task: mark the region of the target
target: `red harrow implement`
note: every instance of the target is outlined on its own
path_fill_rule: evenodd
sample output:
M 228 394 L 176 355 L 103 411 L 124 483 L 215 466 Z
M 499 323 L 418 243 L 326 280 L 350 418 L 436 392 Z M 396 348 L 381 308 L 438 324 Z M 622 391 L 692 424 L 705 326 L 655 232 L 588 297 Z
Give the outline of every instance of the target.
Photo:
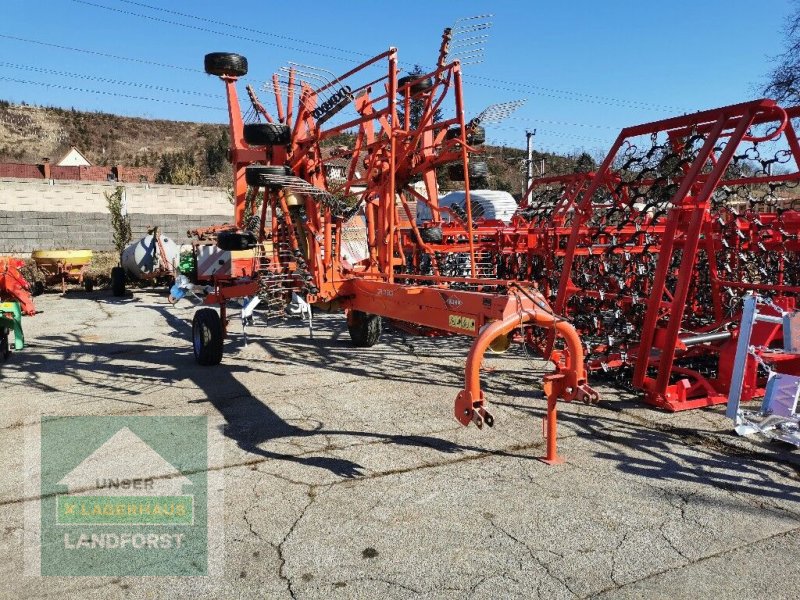
M 345 312 L 353 344 L 366 347 L 377 343 L 384 318 L 396 326 L 429 334 L 464 335 L 475 338 L 467 360 L 464 389 L 457 396 L 454 415 L 462 424 L 493 425 L 478 378 L 484 350 L 512 332 L 538 328 L 560 340 L 562 348 L 551 353 L 557 371 L 545 379 L 549 410 L 548 458 L 555 459 L 555 399 L 591 401 L 598 397 L 586 383 L 582 345 L 573 327 L 552 310 L 540 293 L 528 286 L 476 280 L 478 266 L 469 207 L 465 255 L 469 270 L 466 276 L 449 276 L 434 268 L 433 275 L 416 277 L 409 269 L 400 234 L 405 227 L 422 250 L 431 252 L 428 232 L 417 228 L 410 201 L 426 202 L 438 216 L 436 168 L 446 167 L 471 174 L 469 158 L 483 133 L 477 121 L 465 121 L 460 62 L 447 60 L 450 32 L 446 30 L 435 71 L 412 77 L 398 77 L 397 52 L 392 48 L 338 77 L 311 67 L 294 65 L 273 77 L 269 87 L 275 98 L 275 117 L 261 104 L 252 88 L 247 87 L 256 121 L 245 124 L 237 95 L 236 80 L 247 73 L 247 61 L 239 55 L 218 53 L 206 55 L 205 70 L 225 81 L 230 117 L 231 155 L 235 176 L 235 231 L 219 231 L 216 244 L 224 250 L 256 248 L 256 263 L 249 277 L 214 281 L 214 290 L 204 302 L 217 307 L 198 310 L 193 321 L 194 350 L 198 363 L 210 365 L 221 361 L 229 300 L 244 299 L 243 323 L 258 303 L 280 311 L 292 302 Z M 353 147 L 328 152 L 325 141 L 345 133 L 352 134 Z M 332 175 L 334 165 L 343 171 L 337 180 Z M 411 122 L 412 104 L 420 117 Z M 453 115 L 436 121 L 440 111 Z M 469 176 L 464 184 L 469 198 Z
M 607 372 L 618 382 L 644 391 L 647 402 L 672 411 L 726 402 L 734 361 L 743 294 L 756 291 L 787 311 L 795 306 L 800 287 L 800 215 L 795 190 L 800 182 L 800 147 L 792 120 L 800 115 L 800 108 L 784 109 L 771 100 L 761 100 L 623 129 L 597 172 L 534 180 L 511 224 L 483 221 L 467 224 L 465 216 L 441 227 L 441 242 L 422 251 L 409 230 L 402 238 L 408 264 L 423 275 L 432 273 L 431 264 L 450 265 L 450 272 L 463 270 L 467 244 L 480 261 L 480 278 L 534 282 L 559 314 L 571 320 L 585 344 L 586 370 Z M 755 344 L 766 347 L 781 340 L 781 326 L 758 324 L 753 332 Z M 754 360 L 747 364 L 742 400 L 764 392 Z M 529 338 L 546 356 L 555 346 L 552 335 Z M 798 360 L 783 363 L 790 373 L 800 370 Z

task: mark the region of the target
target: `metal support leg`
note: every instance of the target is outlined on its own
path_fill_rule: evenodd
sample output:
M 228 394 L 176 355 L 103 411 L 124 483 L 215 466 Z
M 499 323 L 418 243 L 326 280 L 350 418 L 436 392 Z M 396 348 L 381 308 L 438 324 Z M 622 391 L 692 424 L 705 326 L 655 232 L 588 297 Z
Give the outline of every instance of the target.
M 727 417 L 734 420 L 737 426 L 741 424 L 738 414 L 745 371 L 752 330 L 755 321 L 757 301 L 757 296 L 750 294 L 745 297 L 735 359 L 726 413 Z
M 557 402 L 558 398 L 557 393 L 551 392 L 547 397 L 547 413 L 543 423 L 543 431 L 546 442 L 546 455 L 541 461 L 551 465 L 556 465 L 565 463 L 564 459 L 558 456 L 557 447 Z

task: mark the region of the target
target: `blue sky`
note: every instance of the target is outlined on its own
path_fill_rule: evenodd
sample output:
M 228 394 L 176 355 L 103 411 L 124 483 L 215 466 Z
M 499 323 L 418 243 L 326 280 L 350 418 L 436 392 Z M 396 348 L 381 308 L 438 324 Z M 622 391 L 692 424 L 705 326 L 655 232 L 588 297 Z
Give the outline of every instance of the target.
M 469 117 L 490 104 L 524 98 L 527 103 L 507 121 L 487 127 L 488 142 L 524 147 L 526 128 L 537 128 L 536 147 L 561 153 L 585 150 L 601 155 L 623 126 L 759 97 L 771 59 L 782 50 L 782 26 L 794 3 L 790 0 L 672 0 L 666 3 L 643 0 L 575 0 L 571 2 L 440 0 L 392 2 L 327 1 L 238 3 L 201 0 L 39 0 L 3 0 L 0 24 L 0 99 L 145 117 L 222 123 L 226 120 L 221 83 L 201 71 L 204 53 L 215 51 L 239 52 L 250 60 L 249 82 L 258 86 L 289 60 L 343 72 L 367 57 L 397 46 L 402 66 L 434 65 L 442 29 L 461 17 L 492 13 L 483 63 L 465 66 L 465 100 Z

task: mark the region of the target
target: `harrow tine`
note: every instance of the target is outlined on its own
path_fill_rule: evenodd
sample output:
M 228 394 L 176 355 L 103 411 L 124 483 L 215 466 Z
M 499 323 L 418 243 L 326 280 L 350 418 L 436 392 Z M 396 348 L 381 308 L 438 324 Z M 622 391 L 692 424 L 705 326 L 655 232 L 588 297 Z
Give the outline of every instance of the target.
M 482 35 L 474 36 L 465 38 L 458 41 L 450 45 L 451 50 L 460 48 L 473 46 L 483 44 L 487 41 L 489 37 L 486 33 Z
M 486 20 L 493 18 L 494 14 L 485 14 L 468 17 L 463 17 L 456 20 L 451 29 L 454 36 L 456 35 L 489 29 L 493 26 L 492 21 Z M 480 23 L 470 23 L 470 22 L 480 20 L 483 19 Z
M 508 117 L 525 103 L 526 99 L 519 99 L 507 102 L 499 103 L 491 105 L 482 111 L 474 120 L 477 123 L 497 123 L 502 121 Z
M 265 83 L 263 89 L 266 91 L 272 92 L 277 86 L 278 91 L 282 92 L 287 93 L 291 91 L 295 88 L 300 88 L 300 84 L 294 84 L 291 88 L 288 83 L 281 80 L 279 80 L 276 87 L 273 82 Z M 302 105 L 311 111 L 309 104 L 303 98 L 301 94 L 295 94 L 295 96 L 298 100 Z
M 455 53 L 450 57 L 454 60 L 458 60 L 463 65 L 473 65 L 482 63 L 485 56 L 484 48 L 481 48 L 470 52 L 460 53 Z
M 487 20 L 493 17 L 492 13 L 468 17 L 463 17 L 456 20 L 452 27 L 445 30 L 444 39 L 440 55 L 439 65 L 443 65 L 447 61 L 459 60 L 463 65 L 481 63 L 484 55 L 483 45 L 488 39 L 488 34 L 470 35 L 492 28 L 492 22 Z
M 320 87 L 315 92 L 318 96 L 327 99 L 333 93 L 329 91 L 327 96 L 322 93 L 330 89 L 328 85 L 330 81 L 323 77 L 313 72 L 305 71 L 295 68 L 293 63 L 289 63 L 292 64 L 296 74 L 304 78 L 315 82 L 315 85 Z M 287 73 L 290 71 L 290 67 L 280 67 L 282 72 Z M 301 87 L 301 85 L 296 85 L 296 87 Z
M 315 91 L 319 94 L 322 91 L 328 90 L 334 87 L 335 84 L 342 86 L 342 82 L 339 77 L 333 72 L 323 68 L 289 61 L 289 64 L 296 67 L 302 67 L 311 71 L 312 73 L 316 73 L 318 79 L 324 82 L 324 87 Z

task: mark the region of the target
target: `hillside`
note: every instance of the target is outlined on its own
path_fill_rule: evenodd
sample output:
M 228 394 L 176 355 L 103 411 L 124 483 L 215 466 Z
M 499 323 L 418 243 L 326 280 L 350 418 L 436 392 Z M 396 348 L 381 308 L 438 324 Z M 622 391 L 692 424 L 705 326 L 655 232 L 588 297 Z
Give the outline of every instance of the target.
M 228 169 L 218 163 L 224 162 L 224 149 L 227 145 L 227 129 L 225 125 L 145 119 L 95 112 L 83 112 L 70 109 L 16 105 L 0 100 L 0 162 L 39 163 L 45 157 L 55 161 L 61 158 L 71 146 L 77 147 L 93 164 L 106 166 L 121 165 L 159 168 L 168 160 L 172 172 L 180 173 L 182 179 L 173 183 L 226 185 L 229 178 Z M 490 174 L 488 186 L 520 194 L 523 179 L 525 151 L 519 149 L 485 146 L 480 160 L 488 162 Z M 573 157 L 534 153 L 535 165 L 545 158 L 546 174 L 556 174 L 574 171 L 576 162 Z M 444 188 L 457 189 L 459 184 L 440 179 Z M 337 144 L 345 141 L 340 137 L 331 142 Z
M 161 156 L 166 153 L 183 152 L 191 149 L 202 148 L 221 135 L 225 128 L 221 125 L 132 118 L 103 113 L 91 113 L 62 108 L 15 105 L 0 101 L 0 161 L 39 162 L 44 156 L 57 161 L 73 144 L 94 164 L 103 165 L 123 164 L 129 166 L 157 166 Z

